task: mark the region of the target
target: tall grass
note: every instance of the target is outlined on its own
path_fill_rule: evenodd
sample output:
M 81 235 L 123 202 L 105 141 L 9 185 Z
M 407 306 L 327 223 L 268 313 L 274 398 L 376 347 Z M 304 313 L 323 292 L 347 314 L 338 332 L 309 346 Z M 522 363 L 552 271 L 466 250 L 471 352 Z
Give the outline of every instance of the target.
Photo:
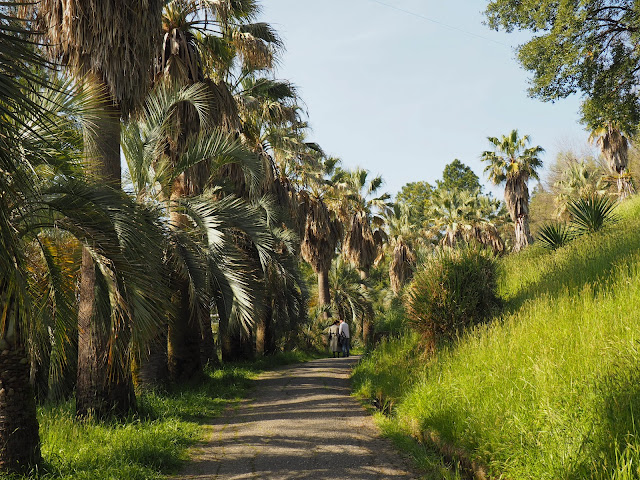
M 618 208 L 620 223 L 595 234 L 583 237 L 553 252 L 533 247 L 502 261 L 499 290 L 507 305 L 507 312 L 490 324 L 478 327 L 438 354 L 422 369 L 407 371 L 413 379 L 403 381 L 409 388 L 403 389 L 389 379 L 376 385 L 374 376 L 389 359 L 368 358 L 359 368 L 356 377 L 361 393 L 388 388 L 394 398 L 398 398 L 393 420 L 406 432 L 435 431 L 443 440 L 464 450 L 487 465 L 494 476 L 515 479 L 579 479 L 640 478 L 640 200 L 635 199 Z M 405 372 L 399 360 L 396 369 Z

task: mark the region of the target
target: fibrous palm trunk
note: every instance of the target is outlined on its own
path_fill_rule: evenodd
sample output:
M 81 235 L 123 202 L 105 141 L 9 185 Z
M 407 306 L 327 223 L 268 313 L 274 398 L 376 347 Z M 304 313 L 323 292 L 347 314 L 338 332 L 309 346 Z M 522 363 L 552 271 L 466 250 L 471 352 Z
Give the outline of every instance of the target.
M 41 461 L 39 434 L 34 393 L 29 381 L 29 363 L 24 350 L 20 345 L 12 345 L 3 338 L 0 342 L 0 405 L 0 471 L 9 472 L 24 472 Z
M 177 307 L 175 316 L 168 326 L 168 367 L 170 379 L 174 381 L 187 380 L 193 377 L 202 371 L 201 352 L 201 342 L 202 334 L 198 312 L 193 311 L 190 293 L 189 280 L 185 278 L 180 278 L 176 275 L 171 283 L 175 286 L 174 294 Z M 178 230 L 187 228 L 189 223 L 188 217 L 176 211 L 171 211 L 170 216 L 171 228 Z M 185 196 L 185 175 L 183 174 L 176 181 L 172 195 L 172 200 L 176 200 Z
M 528 178 L 523 175 L 521 175 L 507 179 L 505 189 L 505 201 L 510 214 L 511 219 L 514 223 L 514 228 L 515 238 L 513 251 L 518 252 L 533 242 L 529 227 L 529 208 L 528 204 L 529 196 L 527 184 Z
M 103 417 L 110 414 L 119 414 L 126 413 L 135 406 L 130 365 L 121 365 L 120 373 L 115 374 L 108 364 L 108 343 L 111 334 L 127 335 L 129 332 L 110 332 L 110 312 L 101 312 L 96 306 L 96 267 L 89 251 L 85 248 L 82 255 L 81 278 L 79 290 L 78 333 L 78 367 L 76 391 L 76 414 L 81 417 L 88 416 Z M 100 107 L 104 113 L 95 119 L 95 136 L 86 135 L 85 140 L 88 168 L 95 177 L 117 189 L 121 188 L 120 153 L 120 110 L 107 98 L 102 98 Z M 107 87 L 97 75 L 91 73 L 87 80 L 94 84 L 96 91 L 107 91 Z
M 201 329 L 198 321 L 191 313 L 187 281 L 181 280 L 177 297 L 178 309 L 174 321 L 169 323 L 168 336 L 168 366 L 170 379 L 175 382 L 187 380 L 195 376 L 202 371 L 202 366 L 200 353 L 201 337 Z
M 374 337 L 374 327 L 373 320 L 368 312 L 363 313 L 362 326 L 362 340 L 365 346 L 369 347 L 372 345 Z M 367 288 L 365 282 L 368 277 L 368 271 L 363 269 L 364 270 L 360 270 L 360 276 L 362 281 L 363 279 L 363 284 L 362 288 L 366 290 Z
M 320 306 L 329 306 L 331 302 L 330 298 L 329 277 L 329 273 L 328 268 L 318 270 L 317 274 L 318 278 L 318 302 Z

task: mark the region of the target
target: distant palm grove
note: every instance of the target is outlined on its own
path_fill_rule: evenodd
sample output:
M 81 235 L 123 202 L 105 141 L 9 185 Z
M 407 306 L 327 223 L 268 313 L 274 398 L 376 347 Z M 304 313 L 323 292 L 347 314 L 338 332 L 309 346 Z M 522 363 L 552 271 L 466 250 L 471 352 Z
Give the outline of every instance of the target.
M 552 20 L 535 18 L 519 1 L 489 1 L 486 15 L 491 28 L 538 28 L 548 32 L 519 49 L 519 60 L 534 76 L 531 95 L 553 100 L 578 90 L 584 94 L 583 119 L 600 154 L 567 149 L 552 162 L 547 181 L 541 181 L 543 148 L 516 129 L 486 139 L 486 151 L 478 151 L 488 181 L 504 187 L 504 201 L 485 192 L 478 176 L 459 159 L 451 159 L 434 186 L 424 181 L 408 182 L 394 198 L 384 191 L 384 180 L 363 168 L 348 168 L 308 138 L 309 118 L 293 79 L 277 79 L 274 69 L 285 46 L 277 31 L 261 18 L 259 0 L 41 0 L 37 2 L 0 1 L 0 472 L 26 474 L 43 466 L 38 409 L 71 401 L 76 422 L 120 420 L 138 411 L 139 395 L 191 381 L 230 362 L 249 361 L 293 350 L 324 351 L 327 328 L 335 318 L 349 321 L 355 347 L 370 351 L 383 340 L 411 330 L 419 333 L 421 350 L 430 355 L 469 328 L 484 322 L 503 307 L 496 291 L 497 259 L 536 244 L 552 251 L 614 222 L 616 205 L 635 195 L 640 156 L 631 148 L 640 122 L 637 82 L 638 48 L 623 61 L 617 58 L 631 41 L 637 47 L 640 8 L 633 2 L 590 1 L 586 7 L 552 6 L 585 21 L 585 32 L 573 34 L 588 43 L 576 58 Z M 549 78 L 561 56 L 574 63 L 574 77 Z M 607 32 L 605 26 L 616 23 L 634 30 Z

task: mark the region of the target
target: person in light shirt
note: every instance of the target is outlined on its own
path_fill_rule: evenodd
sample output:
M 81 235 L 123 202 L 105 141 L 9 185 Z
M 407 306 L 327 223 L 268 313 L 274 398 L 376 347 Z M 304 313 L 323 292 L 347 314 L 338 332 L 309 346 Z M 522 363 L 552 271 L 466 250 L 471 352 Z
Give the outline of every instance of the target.
M 342 319 L 340 319 L 339 334 L 342 338 L 342 347 L 343 357 L 348 357 L 350 352 L 349 353 L 350 334 L 349 327 L 347 323 Z

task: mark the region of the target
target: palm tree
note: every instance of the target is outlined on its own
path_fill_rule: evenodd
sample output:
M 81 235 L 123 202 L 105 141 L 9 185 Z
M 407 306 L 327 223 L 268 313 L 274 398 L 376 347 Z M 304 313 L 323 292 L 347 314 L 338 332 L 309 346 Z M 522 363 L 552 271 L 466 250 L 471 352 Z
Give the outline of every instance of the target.
M 337 318 L 347 321 L 351 321 L 352 326 L 356 325 L 359 319 L 370 318 L 373 314 L 372 304 L 368 294 L 368 290 L 365 286 L 365 280 L 361 278 L 358 271 L 347 262 L 340 258 L 338 258 L 331 268 L 329 276 L 329 283 L 331 291 L 331 309 Z
M 99 267 L 96 271 L 96 288 L 99 308 L 106 310 L 113 329 L 122 335 L 105 335 L 108 357 L 105 361 L 109 373 L 117 376 L 125 373 L 132 337 L 140 339 L 165 305 L 151 294 L 164 295 L 157 281 L 160 276 L 149 258 L 159 254 L 160 244 L 153 228 L 153 217 L 138 208 L 121 192 L 102 185 L 90 184 L 82 179 L 80 152 L 82 147 L 81 125 L 75 122 L 88 119 L 84 112 L 91 104 L 88 92 L 78 95 L 70 82 L 56 82 L 52 85 L 40 78 L 40 88 L 25 95 L 32 87 L 22 87 L 18 76 L 8 75 L 3 63 L 0 75 L 6 88 L 0 95 L 0 161 L 4 174 L 0 180 L 0 189 L 7 193 L 0 200 L 0 240 L 3 246 L 0 256 L 0 310 L 4 311 L 0 343 L 3 353 L 0 359 L 0 434 L 3 440 L 0 446 L 0 467 L 3 471 L 24 470 L 40 460 L 39 441 L 34 398 L 29 379 L 28 347 L 34 360 L 38 332 L 41 328 L 39 308 L 47 312 L 55 342 L 70 342 L 66 336 L 68 315 L 72 310 L 73 295 L 65 287 L 61 274 L 67 257 L 60 250 L 57 237 L 73 239 L 84 246 Z M 17 41 L 3 58 L 14 56 L 15 65 L 21 65 L 30 76 L 25 60 L 42 65 L 43 60 L 25 50 L 26 42 Z M 65 366 L 64 349 L 60 344 L 51 363 L 54 371 Z M 130 311 L 138 323 L 121 325 Z M 5 17 L 0 11 L 0 25 L 4 26 Z M 4 41 L 12 41 L 10 34 L 4 36 Z
M 611 171 L 616 179 L 619 199 L 623 200 L 635 192 L 632 178 L 628 171 L 628 150 L 629 142 L 618 124 L 614 122 L 610 122 L 593 130 L 590 136 L 591 142 L 595 139 Z
M 338 169 L 334 177 L 341 190 L 337 199 L 339 213 L 345 225 L 345 233 L 343 245 L 343 254 L 360 273 L 364 281 L 368 276 L 369 270 L 381 253 L 382 244 L 386 241 L 386 233 L 383 228 L 384 220 L 391 208 L 390 195 L 385 193 L 377 197 L 373 197 L 381 187 L 383 183 L 382 177 L 378 176 L 367 182 L 369 172 L 359 167 L 352 171 Z M 368 345 L 373 337 L 373 326 L 371 318 L 366 317 L 363 321 L 363 342 Z
M 529 228 L 529 196 L 527 183 L 530 178 L 538 179 L 537 171 L 542 165 L 539 155 L 545 151 L 539 146 L 526 148 L 530 141 L 528 134 L 520 138 L 517 130 L 514 130 L 507 136 L 502 136 L 500 140 L 496 137 L 488 137 L 489 142 L 494 146 L 494 151 L 484 151 L 480 159 L 488 163 L 484 172 L 488 172 L 489 178 L 496 186 L 505 183 L 505 201 L 515 228 L 515 236 L 514 251 L 518 251 L 525 247 L 533 241 Z
M 432 202 L 429 212 L 433 224 L 429 231 L 434 238 L 440 238 L 440 245 L 453 248 L 460 241 L 468 243 L 475 242 L 490 248 L 497 254 L 501 254 L 504 249 L 504 243 L 498 232 L 498 228 L 505 213 L 501 202 L 481 194 L 480 191 L 436 190 L 432 198 Z
M 582 161 L 571 161 L 567 167 L 562 173 L 560 179 L 552 185 L 557 193 L 555 199 L 558 217 L 566 216 L 568 203 L 575 198 L 582 198 L 589 197 L 595 194 L 600 195 L 604 195 L 606 191 L 603 172 L 598 166 Z
M 172 116 L 178 113 L 182 104 L 189 101 L 202 116 L 198 123 L 205 125 L 207 100 L 202 94 L 207 89 L 198 84 L 177 90 L 161 84 L 147 100 L 143 116 L 137 121 L 128 123 L 123 136 L 123 146 L 136 195 L 141 200 L 163 203 L 169 214 L 168 228 L 171 239 L 170 255 L 172 276 L 176 293 L 177 308 L 168 325 L 169 371 L 173 379 L 188 378 L 200 371 L 199 341 L 210 327 L 209 306 L 216 302 L 220 318 L 240 320 L 246 330 L 253 325 L 252 319 L 261 315 L 255 291 L 260 289 L 256 277 L 250 272 L 256 270 L 243 246 L 247 241 L 265 269 L 274 257 L 274 238 L 266 223 L 265 203 L 252 205 L 232 195 L 220 195 L 220 187 L 216 185 L 217 177 L 211 177 L 202 182 L 204 189 L 201 194 L 175 187 L 184 184 L 185 173 L 204 162 L 212 172 L 232 163 L 241 166 L 246 173 L 246 184 L 256 183 L 260 172 L 257 156 L 246 150 L 239 140 L 217 128 L 203 128 L 198 134 L 187 137 L 181 150 L 167 152 L 166 144 L 175 144 Z M 158 338 L 158 344 L 166 337 L 166 333 Z M 141 372 L 144 377 L 154 377 Z
M 37 17 L 50 45 L 49 51 L 54 58 L 63 60 L 74 73 L 84 77 L 86 83 L 98 92 L 102 92 L 100 106 L 102 113 L 96 121 L 95 135 L 85 134 L 86 156 L 93 174 L 116 188 L 121 187 L 120 156 L 120 120 L 129 116 L 145 98 L 150 85 L 152 63 L 155 57 L 163 0 L 150 0 L 123 8 L 120 2 L 113 0 L 45 0 L 36 4 Z M 97 324 L 107 320 L 98 316 L 95 294 L 96 266 L 88 251 L 82 254 L 78 325 L 79 333 L 78 360 L 78 378 L 76 390 L 76 413 L 81 416 L 91 414 L 104 415 L 112 409 L 100 399 L 113 398 L 115 411 L 128 411 L 132 385 L 124 378 L 106 377 L 105 360 L 107 356 L 105 330 Z M 100 411 L 97 404 L 102 404 L 106 411 Z
M 391 253 L 391 261 L 389 267 L 389 277 L 392 290 L 396 296 L 405 284 L 412 278 L 416 263 L 416 255 L 413 246 L 414 242 L 419 242 L 419 229 L 409 221 L 409 210 L 407 204 L 399 204 L 395 203 L 392 211 L 386 219 L 386 223 L 389 230 L 389 247 L 393 249 Z

